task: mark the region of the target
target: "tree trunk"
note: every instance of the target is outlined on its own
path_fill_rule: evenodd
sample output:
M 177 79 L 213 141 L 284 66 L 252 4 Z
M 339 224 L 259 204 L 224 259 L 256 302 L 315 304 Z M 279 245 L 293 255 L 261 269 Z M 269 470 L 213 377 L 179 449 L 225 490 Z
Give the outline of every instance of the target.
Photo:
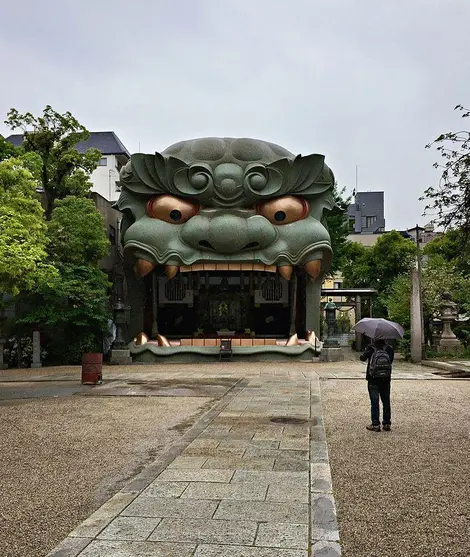
M 46 202 L 45 213 L 46 220 L 50 220 L 53 209 L 55 198 L 51 193 L 50 191 L 44 190 L 45 202 Z

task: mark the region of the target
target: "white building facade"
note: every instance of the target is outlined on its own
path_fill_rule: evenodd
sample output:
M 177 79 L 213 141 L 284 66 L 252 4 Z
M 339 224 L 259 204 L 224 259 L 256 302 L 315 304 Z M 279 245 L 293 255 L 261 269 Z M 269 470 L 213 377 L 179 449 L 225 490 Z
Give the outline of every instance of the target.
M 93 183 L 92 191 L 97 193 L 109 201 L 113 202 L 117 200 L 119 196 L 119 192 L 116 185 L 116 181 L 119 180 L 119 170 L 122 165 L 114 154 L 107 155 L 103 155 L 97 168 L 93 172 L 90 177 L 90 181 Z
M 93 184 L 92 191 L 97 193 L 108 201 L 113 202 L 118 199 L 120 192 L 116 184 L 119 179 L 119 171 L 127 162 L 130 158 L 130 154 L 115 133 L 111 131 L 109 132 L 91 132 L 90 137 L 87 141 L 81 142 L 75 147 L 81 152 L 86 152 L 87 149 L 92 148 L 98 149 L 103 154 L 97 167 L 90 176 L 90 180 Z

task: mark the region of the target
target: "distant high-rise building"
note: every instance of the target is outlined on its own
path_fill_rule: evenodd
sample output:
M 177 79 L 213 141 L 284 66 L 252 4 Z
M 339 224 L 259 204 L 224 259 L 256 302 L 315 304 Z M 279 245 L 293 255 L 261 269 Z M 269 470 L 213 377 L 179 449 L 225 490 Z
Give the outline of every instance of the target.
M 384 202 L 384 192 L 357 192 L 355 195 L 355 201 L 349 206 L 347 214 L 349 221 L 351 234 L 379 234 L 385 231 Z

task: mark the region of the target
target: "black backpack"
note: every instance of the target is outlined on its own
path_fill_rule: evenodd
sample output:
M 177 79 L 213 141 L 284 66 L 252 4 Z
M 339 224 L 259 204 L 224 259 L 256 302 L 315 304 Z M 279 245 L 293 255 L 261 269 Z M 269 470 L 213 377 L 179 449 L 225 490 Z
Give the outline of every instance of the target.
M 370 359 L 369 372 L 370 377 L 374 379 L 390 379 L 392 372 L 392 367 L 391 360 L 390 356 L 385 349 L 375 349 Z

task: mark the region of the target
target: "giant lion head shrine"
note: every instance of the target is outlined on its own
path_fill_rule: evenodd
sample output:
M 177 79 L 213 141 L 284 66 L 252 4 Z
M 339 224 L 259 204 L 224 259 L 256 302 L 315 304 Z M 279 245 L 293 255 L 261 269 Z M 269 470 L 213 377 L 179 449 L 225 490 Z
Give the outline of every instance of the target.
M 334 208 L 334 176 L 321 154 L 295 155 L 278 145 L 255 139 L 214 137 L 181 141 L 156 154 L 134 154 L 120 172 L 121 194 L 116 206 L 123 214 L 122 231 L 130 313 L 129 336 L 133 361 L 204 361 L 219 357 L 221 343 L 229 341 L 233 358 L 258 360 L 309 359 L 317 352 L 315 340 L 319 333 L 322 278 L 329 269 L 332 255 L 330 237 L 325 224 L 325 213 Z

